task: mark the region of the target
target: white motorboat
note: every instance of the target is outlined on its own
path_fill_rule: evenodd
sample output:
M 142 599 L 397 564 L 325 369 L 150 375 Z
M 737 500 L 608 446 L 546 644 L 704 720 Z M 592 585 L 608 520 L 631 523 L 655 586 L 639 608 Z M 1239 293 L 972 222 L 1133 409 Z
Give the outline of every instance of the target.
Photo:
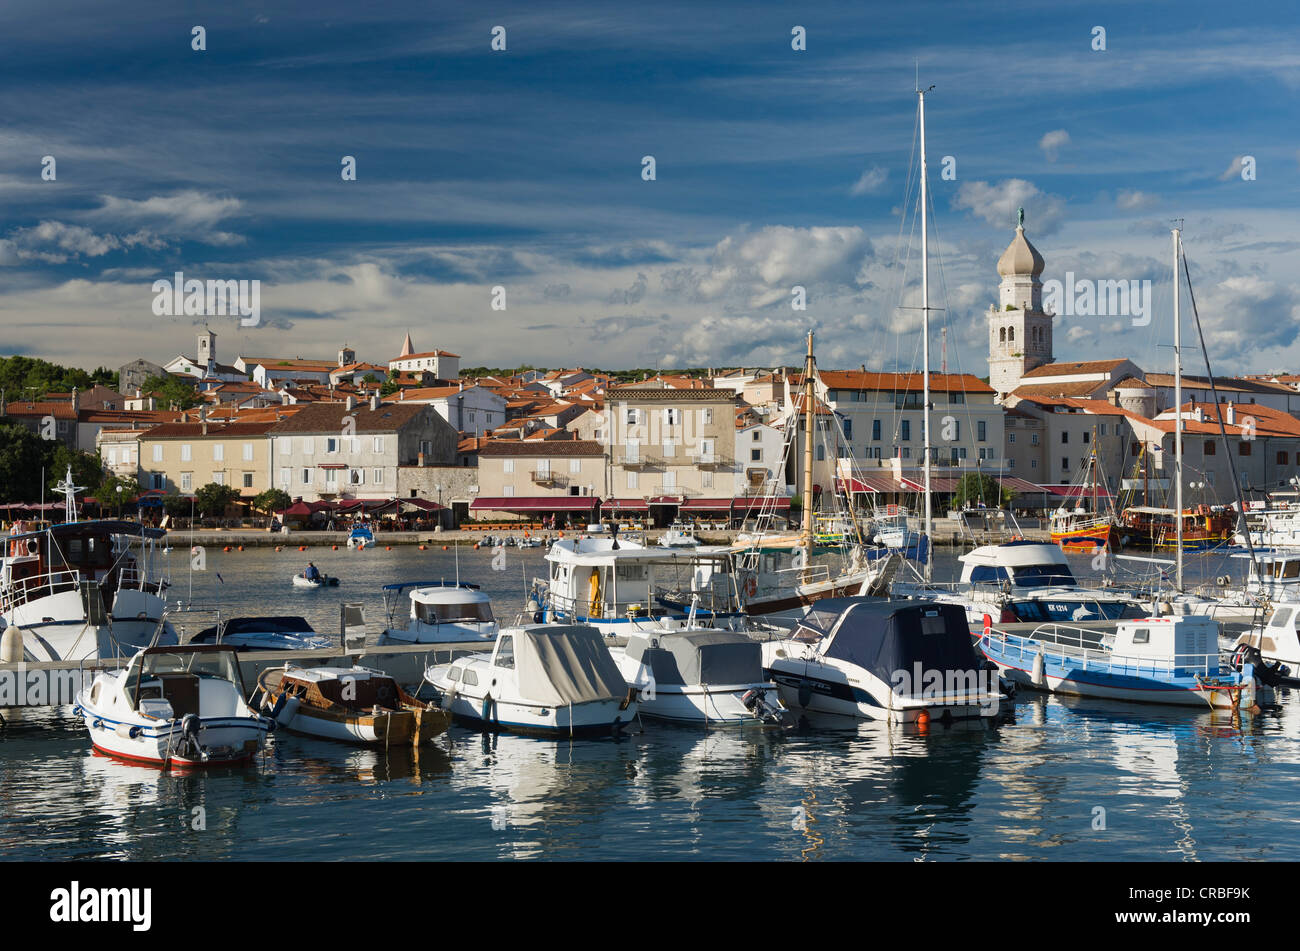
M 349 550 L 361 550 L 374 547 L 375 541 L 372 530 L 366 524 L 358 524 L 351 529 L 346 543 Z
M 640 691 L 641 710 L 646 716 L 678 722 L 713 724 L 740 724 L 779 721 L 785 712 L 774 685 L 764 679 L 761 644 L 737 631 L 691 630 L 665 634 L 633 634 L 625 647 L 610 647 L 610 653 L 626 680 Z
M 76 711 L 84 720 L 96 750 L 119 759 L 165 767 L 203 767 L 247 762 L 261 749 L 271 724 L 244 701 L 245 691 L 235 650 L 225 645 L 149 647 L 136 653 L 123 669 L 98 672 L 90 684 L 78 693 Z
M 531 625 L 502 630 L 491 653 L 473 654 L 426 670 L 425 680 L 439 692 L 442 707 L 460 721 L 482 729 L 552 736 L 617 735 L 635 718 L 638 710 L 637 692 L 627 684 L 596 629 L 586 625 Z
M 691 627 L 742 629 L 745 622 L 728 548 L 706 546 L 678 549 L 645 545 L 615 536 L 559 538 L 545 555 L 550 567 L 550 580 L 533 582 L 538 620 L 548 623 L 587 624 L 610 636 Z
M 1293 679 L 1300 670 L 1300 634 L 1296 631 L 1300 620 L 1300 598 L 1292 597 L 1275 604 L 1266 621 L 1240 634 L 1231 646 L 1234 653 L 1253 660 L 1257 654 L 1256 669 L 1265 683 L 1269 683 L 1280 677 Z
M 494 616 L 490 598 L 478 585 L 462 582 L 428 581 L 424 582 L 407 582 L 384 585 L 387 625 L 378 640 L 379 644 L 435 644 L 494 640 L 500 627 Z M 398 609 L 409 591 L 410 608 L 406 628 L 396 627 Z
M 961 605 L 973 630 L 979 627 L 985 614 L 990 614 L 1002 623 L 1021 621 L 1091 621 L 1143 616 L 1147 612 L 1132 594 L 1123 590 L 1085 587 L 1077 582 L 1063 552 L 1058 545 L 1028 541 L 1013 541 L 1000 544 L 981 546 L 958 557 L 963 566 L 959 581 L 952 585 L 901 583 L 893 585 L 893 595 Z
M 763 643 L 764 669 L 779 687 L 782 700 L 791 709 L 900 723 L 996 716 L 1003 698 L 997 675 L 975 650 L 963 610 L 956 605 L 911 601 L 848 598 L 822 600 L 810 607 L 790 638 Z
M 124 657 L 149 644 L 176 644 L 176 634 L 165 615 L 167 583 L 156 544 L 167 532 L 120 519 L 76 521 L 72 520 L 29 532 L 16 522 L 0 558 L 0 614 L 7 625 L 23 631 L 23 656 L 25 661 L 50 661 Z
M 194 644 L 222 644 L 237 650 L 263 651 L 270 650 L 311 650 L 332 647 L 330 639 L 317 633 L 305 618 L 298 616 L 255 616 L 251 617 L 233 617 L 200 631 L 187 643 Z

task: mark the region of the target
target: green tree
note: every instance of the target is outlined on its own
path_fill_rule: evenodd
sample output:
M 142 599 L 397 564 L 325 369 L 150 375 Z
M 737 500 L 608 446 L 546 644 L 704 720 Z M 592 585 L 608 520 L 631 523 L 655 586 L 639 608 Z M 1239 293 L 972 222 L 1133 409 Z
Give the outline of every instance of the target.
M 1014 494 L 1012 490 L 1002 486 L 996 478 L 980 473 L 968 473 L 960 479 L 954 494 L 954 507 L 961 508 L 970 505 L 977 505 L 982 501 L 986 507 L 993 508 L 1007 505 Z
M 141 489 L 136 479 L 132 478 L 123 479 L 111 474 L 104 479 L 100 485 L 91 495 L 98 501 L 105 512 L 117 513 L 121 507 L 133 501 L 139 496 Z
M 70 448 L 61 443 L 53 443 L 53 449 L 46 464 L 47 472 L 47 495 L 51 494 L 56 485 L 66 477 L 69 466 L 71 466 L 73 483 L 86 489 L 91 496 L 102 485 L 104 477 L 102 462 L 98 453 L 92 454 Z
M 41 438 L 24 426 L 16 424 L 0 424 L 0 502 L 32 502 L 40 499 L 42 467 L 49 471 L 49 461 L 52 454 L 52 442 Z
M 194 388 L 171 376 L 163 377 L 151 376 L 143 383 L 142 390 L 143 394 L 160 393 L 163 405 L 159 409 L 168 409 L 172 403 L 176 403 L 181 409 L 189 409 L 200 404 L 201 400 Z
M 240 497 L 239 491 L 233 486 L 209 483 L 197 489 L 195 503 L 195 509 L 200 516 L 222 516 L 228 507 Z
M 188 518 L 195 512 L 194 503 L 192 499 L 172 491 L 163 497 L 162 503 L 165 512 L 173 518 Z
M 268 514 L 288 508 L 292 503 L 292 499 L 284 490 L 277 488 L 270 488 L 257 495 L 253 501 L 253 507 L 257 510 Z

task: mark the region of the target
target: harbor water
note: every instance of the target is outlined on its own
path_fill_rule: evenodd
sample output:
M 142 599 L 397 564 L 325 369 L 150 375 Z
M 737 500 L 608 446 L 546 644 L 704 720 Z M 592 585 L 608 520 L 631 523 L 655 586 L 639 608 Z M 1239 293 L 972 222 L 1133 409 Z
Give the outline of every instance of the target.
M 905 729 L 874 722 L 801 723 L 792 728 L 698 729 L 652 724 L 619 740 L 548 741 L 507 735 L 487 737 L 457 726 L 417 754 L 405 749 L 367 750 L 280 733 L 253 767 L 175 775 L 96 756 L 70 707 L 4 712 L 8 724 L 0 733 L 0 859 L 265 860 L 476 860 L 522 858 L 582 860 L 1165 860 L 1300 859 L 1300 808 L 1291 801 L 1300 776 L 1300 723 L 1293 694 L 1281 690 L 1278 708 L 1236 718 L 1206 711 L 1067 699 L 1023 691 L 995 723 Z M 207 571 L 190 573 L 180 548 L 174 555 L 171 598 L 190 598 L 230 615 L 303 614 L 323 633 L 337 635 L 340 600 L 363 602 L 372 632 L 383 626 L 383 583 L 456 578 L 483 585 L 504 624 L 523 610 L 527 581 L 545 574 L 542 549 L 509 549 L 495 571 L 492 552 L 403 549 L 391 551 L 208 552 Z M 343 584 L 323 591 L 293 589 L 288 580 L 309 558 Z M 1241 572 L 1220 555 L 1188 559 L 1192 578 Z M 934 577 L 956 577 L 955 553 L 940 551 Z M 1070 556 L 1080 578 L 1092 572 L 1089 558 Z

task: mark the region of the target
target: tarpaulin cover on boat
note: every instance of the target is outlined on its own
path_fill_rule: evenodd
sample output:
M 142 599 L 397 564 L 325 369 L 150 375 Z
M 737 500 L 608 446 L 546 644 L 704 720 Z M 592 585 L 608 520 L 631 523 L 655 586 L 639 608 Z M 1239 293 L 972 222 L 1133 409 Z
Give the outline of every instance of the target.
M 663 635 L 658 638 L 659 648 L 651 647 L 648 639 L 638 635 L 631 636 L 625 650 L 629 659 L 648 665 L 657 684 L 726 685 L 755 683 L 763 680 L 761 649 L 759 643 L 742 634 L 722 631 L 707 631 Z
M 520 693 L 527 700 L 554 706 L 598 700 L 621 699 L 627 694 L 627 684 L 608 651 L 599 632 L 595 628 L 579 625 L 549 626 L 520 629 L 516 634 L 514 648 Z
M 915 665 L 919 663 L 923 671 L 978 671 L 984 666 L 975 651 L 965 610 L 958 605 L 938 603 L 836 599 L 849 602 L 824 656 L 843 660 L 861 667 L 888 683 L 893 682 L 895 672 L 905 671 L 911 676 Z

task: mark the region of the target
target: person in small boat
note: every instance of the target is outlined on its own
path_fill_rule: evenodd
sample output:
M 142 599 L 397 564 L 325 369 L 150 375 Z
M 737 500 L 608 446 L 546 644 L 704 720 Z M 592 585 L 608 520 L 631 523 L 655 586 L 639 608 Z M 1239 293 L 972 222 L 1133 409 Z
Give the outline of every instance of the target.
M 318 581 L 321 577 L 319 571 L 310 561 L 303 574 L 304 578 L 310 581 Z

